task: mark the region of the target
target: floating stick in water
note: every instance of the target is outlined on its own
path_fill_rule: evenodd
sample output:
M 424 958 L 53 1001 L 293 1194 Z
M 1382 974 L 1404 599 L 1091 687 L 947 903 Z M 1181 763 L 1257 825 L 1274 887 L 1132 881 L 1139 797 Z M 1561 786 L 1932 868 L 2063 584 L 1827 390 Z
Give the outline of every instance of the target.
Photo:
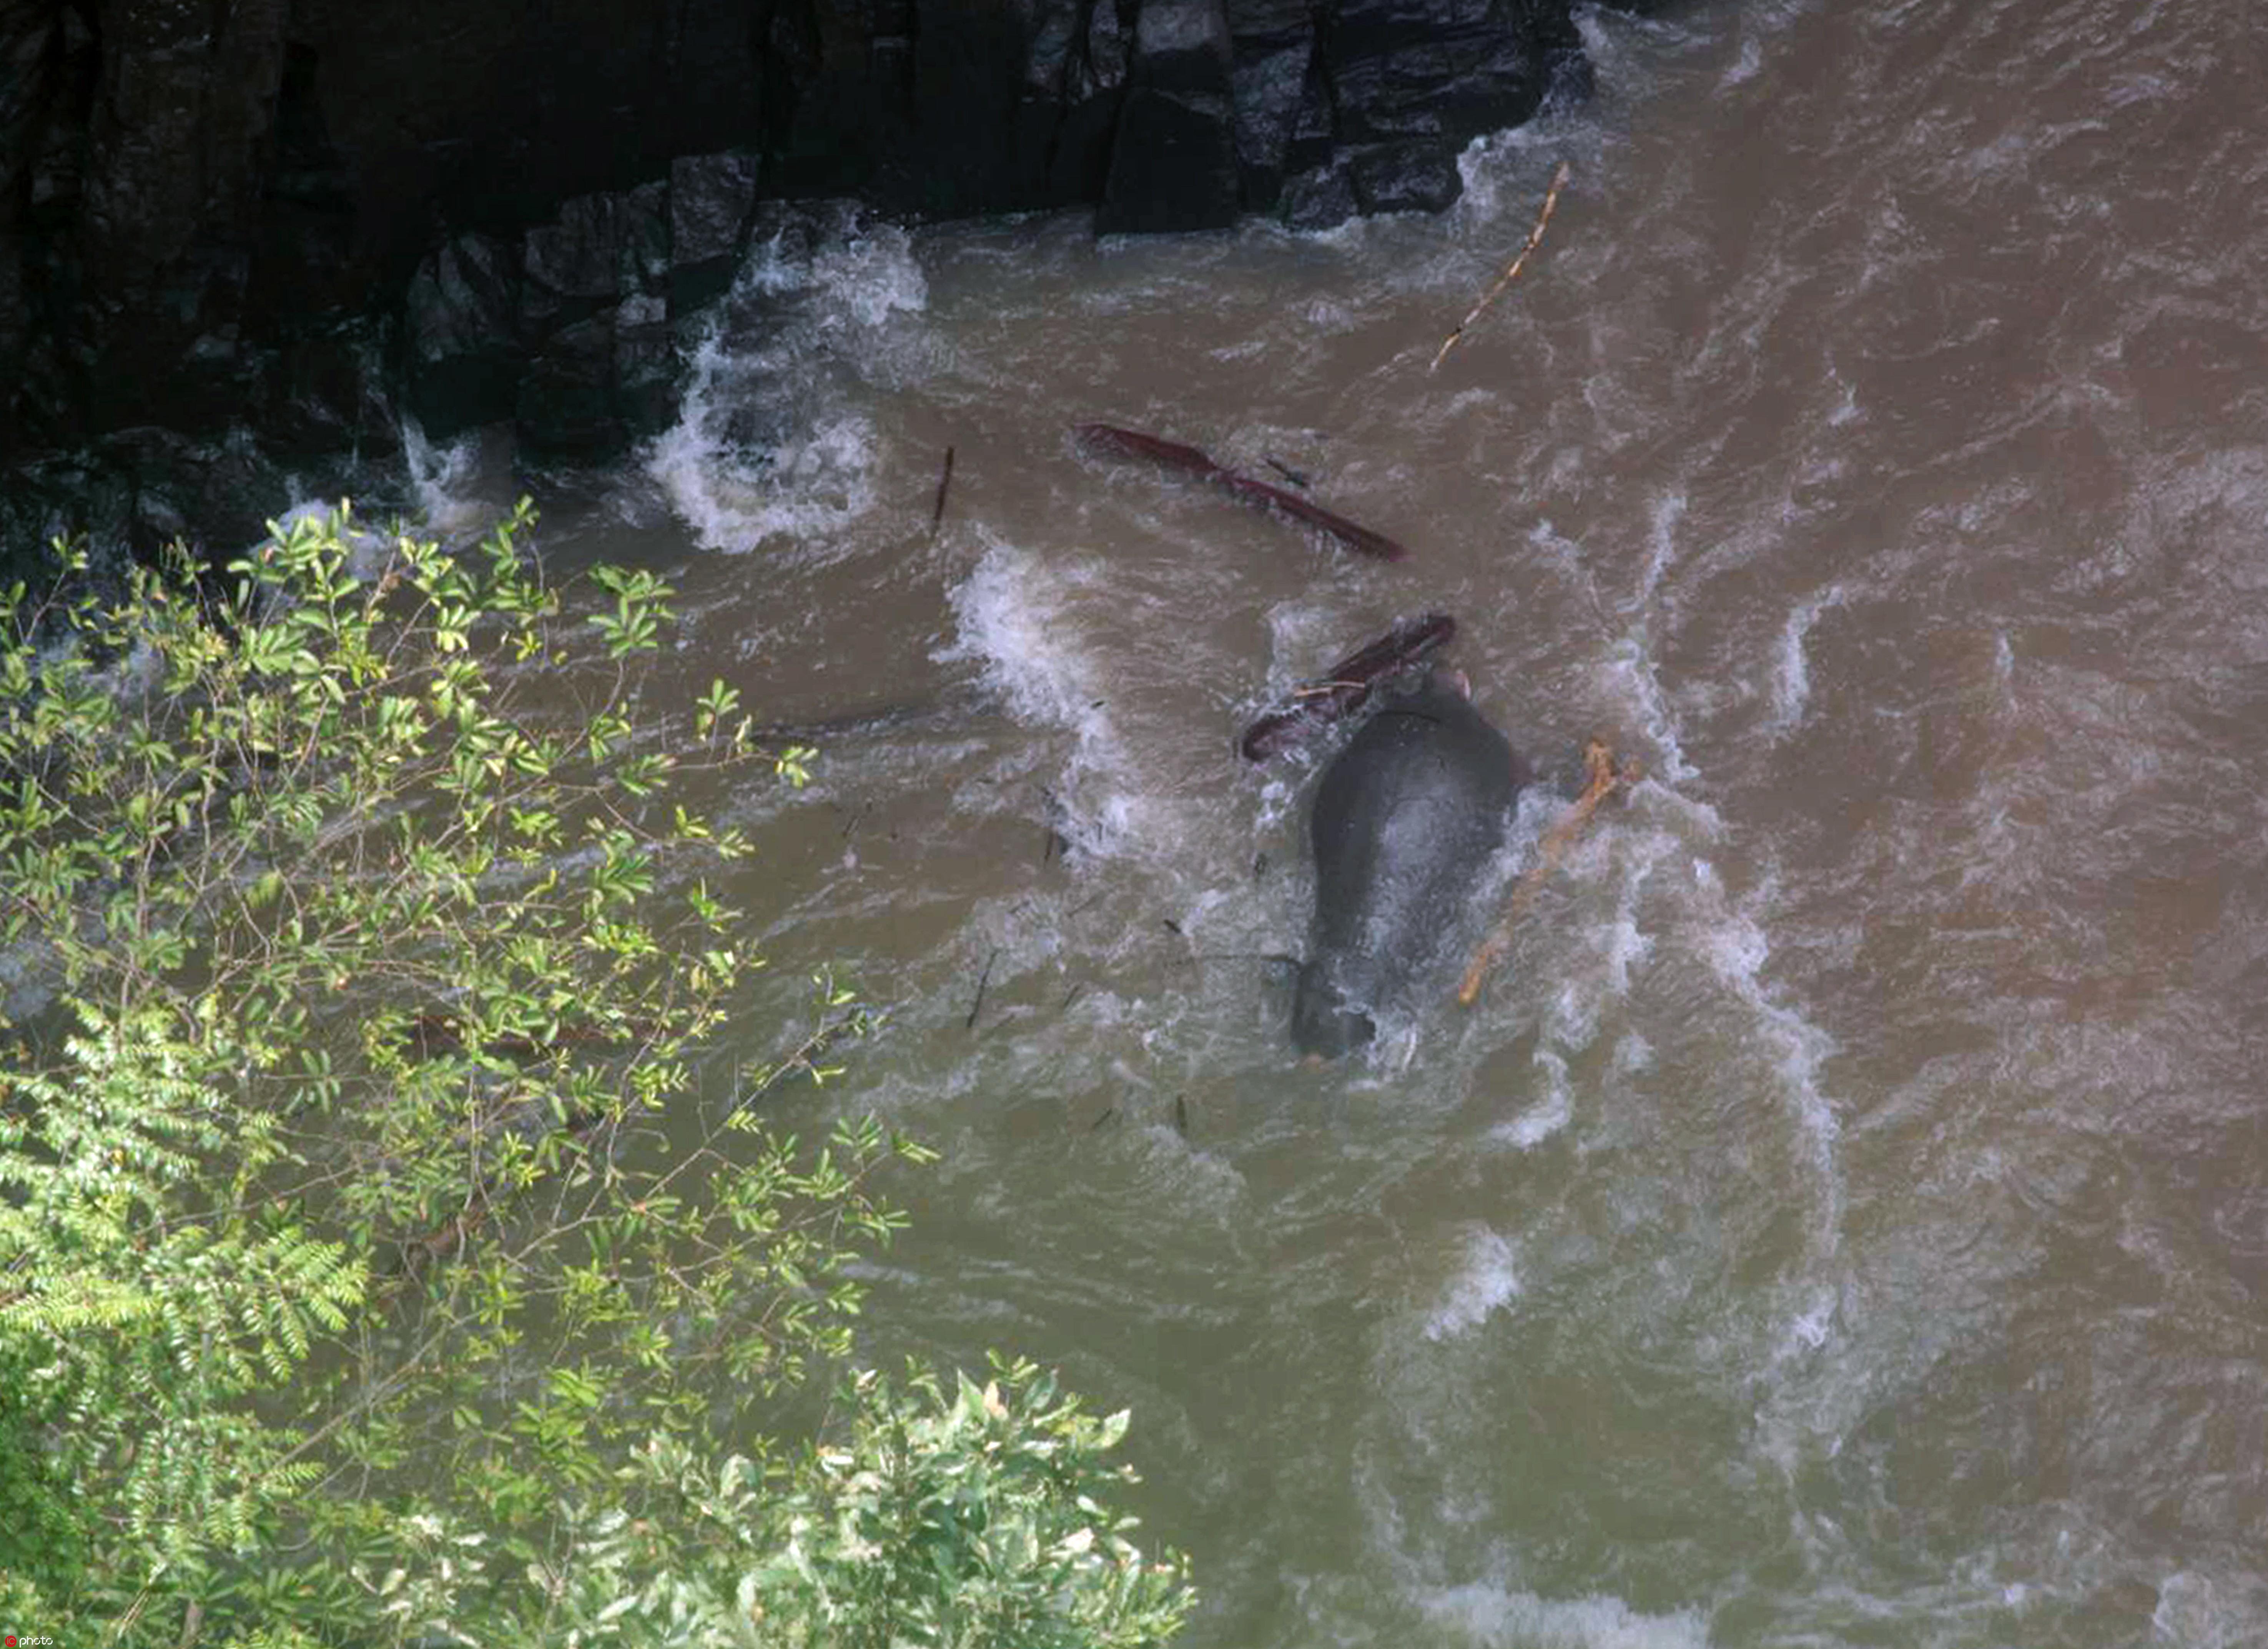
M 1258 718 L 1243 733 L 1239 747 L 1247 760 L 1263 762 L 1310 733 L 1359 710 L 1380 683 L 1425 658 L 1454 637 L 1455 620 L 1445 614 L 1431 614 L 1397 626 L 1330 667 L 1320 681 L 1297 689 L 1290 705 Z
M 1602 740 L 1594 740 L 1586 746 L 1585 759 L 1590 780 L 1583 794 L 1543 839 L 1536 864 L 1524 875 L 1514 891 L 1504 918 L 1476 954 L 1462 978 L 1457 994 L 1460 1004 L 1469 1008 L 1478 997 L 1487 972 L 1510 945 L 1513 928 L 1533 899 L 1535 892 L 1601 803 L 1615 791 L 1636 784 L 1643 771 L 1634 757 L 1617 768 L 1611 750 Z
M 1540 244 L 1560 192 L 1572 173 L 1568 164 L 1563 161 L 1558 166 L 1526 244 L 1499 277 L 1442 342 L 1428 370 L 1435 372 L 1468 328 L 1520 274 L 1526 261 Z
M 932 516 L 930 530 L 932 536 L 937 533 L 941 524 L 954 470 L 955 450 L 951 444 L 946 449 L 940 476 L 936 489 Z
M 989 953 L 978 982 L 972 1006 L 964 1022 L 964 1028 L 972 1031 L 980 1015 L 990 973 L 999 953 L 999 947 L 996 946 Z
M 1182 471 L 1220 488 L 1242 502 L 1290 519 L 1327 534 L 1351 548 L 1383 560 L 1399 561 L 1407 555 L 1405 548 L 1395 541 L 1275 486 L 1248 477 L 1218 463 L 1201 449 L 1112 425 L 1094 423 L 1077 425 L 1075 434 L 1086 447 Z

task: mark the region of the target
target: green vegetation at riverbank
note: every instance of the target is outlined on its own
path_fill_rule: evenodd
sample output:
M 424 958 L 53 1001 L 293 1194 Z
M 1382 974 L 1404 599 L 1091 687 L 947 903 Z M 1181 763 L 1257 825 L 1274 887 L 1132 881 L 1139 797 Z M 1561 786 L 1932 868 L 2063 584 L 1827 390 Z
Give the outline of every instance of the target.
M 225 595 L 177 569 L 139 575 L 125 602 L 43 614 L 18 589 L 0 642 L 0 984 L 18 1022 L 0 1027 L 0 1628 L 76 1645 L 927 1645 L 1131 1649 L 1173 1637 L 1190 1606 L 1180 1559 L 1144 1556 L 1117 1509 L 1124 1417 L 1093 1417 L 1030 1365 L 998 1361 L 983 1379 L 845 1373 L 862 1296 L 849 1267 L 901 1228 L 880 1182 L 929 1153 L 870 1121 L 803 1142 L 774 1124 L 787 1084 L 828 1080 L 827 1052 L 866 1028 L 863 1006 L 822 979 L 792 1051 L 766 1070 L 730 1071 L 712 1044 L 759 963 L 710 879 L 751 848 L 681 799 L 721 772 L 762 762 L 793 785 L 811 752 L 758 750 L 722 682 L 674 721 L 640 703 L 640 665 L 665 632 L 670 591 L 650 575 L 601 571 L 568 602 L 535 570 L 526 507 L 473 551 L 360 532 L 348 518 L 301 521 L 234 567 Z M 839 1380 L 811 1441 L 777 1438 L 784 1413 Z M 34 648 L 64 618 L 72 645 Z

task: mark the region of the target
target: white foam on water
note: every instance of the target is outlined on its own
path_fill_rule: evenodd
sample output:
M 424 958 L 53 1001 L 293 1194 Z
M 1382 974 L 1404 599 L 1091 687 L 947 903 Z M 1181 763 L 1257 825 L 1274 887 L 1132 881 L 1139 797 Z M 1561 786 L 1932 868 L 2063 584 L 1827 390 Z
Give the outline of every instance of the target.
M 1669 784 L 1686 783 L 1699 774 L 1685 759 L 1680 740 L 1678 718 L 1668 703 L 1642 628 L 1612 644 L 1595 669 L 1601 689 L 1609 699 L 1629 705 L 1638 725 L 1660 754 L 1659 771 L 1662 779 Z
M 1640 612 L 1650 607 L 1676 553 L 1676 530 L 1689 504 L 1682 488 L 1659 497 L 1650 513 L 1647 553 L 1632 604 Z
M 1824 422 L 1829 428 L 1840 428 L 1859 420 L 1864 415 L 1856 384 L 1830 366 L 1828 378 L 1837 387 L 1838 394 L 1835 403 L 1827 414 Z
M 2232 1649 L 2258 1645 L 2261 1623 L 2256 1613 L 2234 1594 L 2234 1588 L 2219 1588 L 2209 1577 L 2190 1571 L 2178 1571 L 2158 1583 L 2159 1598 L 2151 1617 L 2153 1640 L 2181 1649 Z
M 782 535 L 808 545 L 836 537 L 872 508 L 878 436 L 858 391 L 882 356 L 881 335 L 895 318 L 926 307 L 926 284 L 905 230 L 889 225 L 862 229 L 852 220 L 806 257 L 784 231 L 752 252 L 693 354 L 677 423 L 649 445 L 644 469 L 705 548 L 746 552 Z
M 430 441 L 416 419 L 404 413 L 398 421 L 405 462 L 421 527 L 430 534 L 445 538 L 478 533 L 490 524 L 495 512 L 475 490 L 475 482 L 481 468 L 483 442 L 480 431 L 467 431 L 451 441 L 437 445 Z
M 1568 1059 L 1596 1043 L 1608 1010 L 1629 1000 L 1633 968 L 1653 954 L 1655 941 L 1640 927 L 1639 909 L 1647 885 L 1659 865 L 1678 850 L 1676 837 L 1657 830 L 1595 835 L 1565 861 L 1563 872 L 1580 882 L 1602 882 L 1619 866 L 1614 912 L 1603 921 L 1588 925 L 1553 966 L 1558 985 L 1544 1000 L 1536 1046 L 1531 1059 L 1540 1097 L 1519 1115 L 1491 1130 L 1491 1137 L 1527 1151 L 1563 1130 L 1573 1118 L 1573 1092 Z
M 1664 693 L 1652 648 L 1652 622 L 1662 582 L 1675 557 L 1676 530 L 1687 506 L 1682 489 L 1661 497 L 1652 512 L 1648 548 L 1636 589 L 1625 609 L 1631 620 L 1622 636 L 1611 643 L 1596 669 L 1601 688 L 1611 699 L 1629 705 L 1635 720 L 1660 753 L 1660 771 L 1664 781 L 1675 784 L 1698 776 L 1683 755 L 1678 718 Z
M 1836 1050 L 1836 1042 L 1786 1001 L 1764 978 L 1771 948 L 1761 922 L 1731 899 L 1712 863 L 1697 855 L 1691 861 L 1693 905 L 1688 945 L 1738 1008 L 1746 1049 L 1762 1057 L 1793 1126 L 1813 1182 L 1807 1258 L 1779 1288 L 1775 1312 L 1783 1323 L 1775 1343 L 1764 1349 L 1771 1390 L 1757 1410 L 1759 1454 L 1793 1477 L 1808 1446 L 1839 1432 L 1827 1393 L 1844 1391 L 1848 1359 L 1831 1350 L 1845 1322 L 1845 1269 L 1840 1258 L 1845 1189 L 1838 1150 L 1840 1123 L 1822 1083 L 1822 1066 Z M 1768 887 L 1754 896 L 1757 903 L 1770 901 Z
M 1831 1336 L 1834 1323 L 1840 1304 L 1839 1291 L 1823 1285 L 1812 1291 L 1811 1303 L 1791 1321 L 1782 1356 L 1792 1355 L 1800 1350 L 1816 1350 L 1825 1345 Z
M 1110 714 L 1099 660 L 1082 646 L 1071 607 L 1079 588 L 1100 582 L 1103 571 L 1094 563 L 1043 558 L 994 540 L 968 577 L 948 594 L 958 624 L 958 638 L 932 653 L 938 662 L 978 661 L 1020 720 L 1064 729 L 1074 735 L 1073 751 L 1056 794 L 1064 813 L 1057 827 L 1078 849 L 1099 855 L 1115 854 L 1151 834 L 1148 798 L 1131 780 L 1133 766 Z
M 1453 227 L 1495 235 L 1509 226 L 1506 217 L 1521 219 L 1523 227 L 1537 212 L 1553 172 L 1550 164 L 1572 147 L 1596 148 L 1588 135 L 1563 121 L 1538 120 L 1501 131 L 1484 134 L 1470 140 L 1457 158 L 1462 189 L 1449 215 Z M 1506 260 L 1519 249 L 1517 239 L 1504 252 Z
M 1484 1583 L 1428 1590 L 1415 1600 L 1429 1620 L 1471 1642 L 1495 1649 L 1705 1649 L 1711 1639 L 1706 1619 L 1692 1609 L 1657 1616 L 1639 1612 L 1616 1596 L 1596 1594 L 1572 1600 L 1546 1599 L 1528 1592 Z
M 1461 1334 L 1516 1299 L 1521 1292 L 1512 1242 L 1498 1233 L 1483 1226 L 1469 1234 L 1462 1265 L 1444 1290 L 1440 1299 L 1426 1315 L 1424 1330 L 1428 1339 L 1438 1341 Z
M 1782 629 L 1771 692 L 1772 712 L 1768 726 L 1773 737 L 1782 736 L 1800 724 L 1806 710 L 1810 686 L 1804 642 L 1822 613 L 1842 603 L 1845 595 L 1839 585 L 1830 585 L 1828 589 L 1797 604 Z
M 1742 39 L 1736 60 L 1723 74 L 1719 85 L 1728 88 L 1741 84 L 1753 77 L 1762 67 L 1761 44 L 1752 38 Z
M 1531 1150 L 1565 1130 L 1572 1119 L 1572 1094 L 1566 1059 L 1550 1047 L 1539 1044 L 1531 1059 L 1540 1093 L 1538 1100 L 1517 1116 L 1491 1129 L 1491 1137 L 1522 1151 Z
M 1778 999 L 1761 978 L 1771 948 L 1762 926 L 1745 911 L 1724 901 L 1722 885 L 1706 859 L 1695 861 L 1697 887 L 1717 895 L 1717 908 L 1702 933 L 1701 953 L 1719 983 L 1749 1011 L 1756 1036 L 1770 1057 L 1795 1116 L 1805 1133 L 1821 1183 L 1820 1222 L 1816 1236 L 1823 1257 L 1838 1247 L 1842 1191 L 1836 1147 L 1841 1126 L 1819 1080 L 1822 1067 L 1836 1050 L 1835 1040 Z

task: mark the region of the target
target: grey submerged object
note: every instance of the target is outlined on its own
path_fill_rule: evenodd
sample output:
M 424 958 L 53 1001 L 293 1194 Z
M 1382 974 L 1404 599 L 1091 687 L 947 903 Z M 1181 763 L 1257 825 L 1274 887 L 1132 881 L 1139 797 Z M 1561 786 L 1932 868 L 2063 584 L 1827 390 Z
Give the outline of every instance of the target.
M 1299 971 L 1292 1034 L 1300 1051 L 1334 1059 L 1373 1040 L 1373 1011 L 1395 1004 L 1436 968 L 1445 942 L 1462 926 L 1473 894 L 1488 861 L 1503 843 L 1513 805 L 1529 772 L 1506 740 L 1462 695 L 1428 674 L 1420 683 L 1391 695 L 1326 768 L 1312 806 L 1310 836 L 1316 875 L 1309 959 Z

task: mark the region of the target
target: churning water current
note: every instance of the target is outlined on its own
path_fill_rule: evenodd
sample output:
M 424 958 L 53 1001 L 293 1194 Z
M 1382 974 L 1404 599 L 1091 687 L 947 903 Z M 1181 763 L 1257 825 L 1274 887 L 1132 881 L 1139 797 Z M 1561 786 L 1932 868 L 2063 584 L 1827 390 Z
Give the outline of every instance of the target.
M 995 1343 L 1037 1355 L 1107 1405 L 1131 1404 L 1148 1532 L 1193 1551 L 1207 1597 L 1197 1645 L 2235 1645 L 2268 1643 L 2268 1139 L 2257 1052 L 2268 1023 L 2268 33 L 2243 6 L 2096 0 L 1759 1 L 1659 20 L 1588 19 L 1601 100 L 1475 149 L 1465 200 L 1444 217 L 1096 244 L 1081 217 L 869 233 L 814 262 L 767 248 L 697 362 L 684 423 L 632 465 L 553 490 L 549 552 L 659 566 L 683 589 L 684 637 L 656 692 L 734 681 L 767 722 L 832 726 L 807 791 L 747 778 L 708 799 L 762 847 L 732 893 L 762 929 L 777 976 L 745 1022 L 747 1056 L 773 1053 L 807 971 L 829 961 L 889 1012 L 841 1088 L 779 1101 L 786 1123 L 876 1108 L 948 1153 L 899 1188 L 916 1226 L 873 1266 L 869 1350 L 976 1360 Z M 1362 1062 L 1317 1074 L 1290 1058 L 1282 969 L 1306 923 L 1300 811 L 1314 762 L 1248 769 L 1232 739 L 1269 699 L 1398 616 L 1451 610 L 1478 704 L 1547 766 L 1596 732 L 1643 759 L 1648 777 L 1566 855 L 1477 1008 L 1433 1001 Z M 1310 475 L 1319 499 L 1411 545 L 1403 566 L 1359 563 L 1193 487 L 1079 455 L 1068 426 L 1098 417 Z M 1434 349 L 1519 246 L 1558 161 L 1573 174 L 1537 258 L 1436 372 Z M 1485 902 L 1497 909 L 1556 804 L 1535 800 Z M 946 447 L 957 460 L 940 529 L 929 518 Z

